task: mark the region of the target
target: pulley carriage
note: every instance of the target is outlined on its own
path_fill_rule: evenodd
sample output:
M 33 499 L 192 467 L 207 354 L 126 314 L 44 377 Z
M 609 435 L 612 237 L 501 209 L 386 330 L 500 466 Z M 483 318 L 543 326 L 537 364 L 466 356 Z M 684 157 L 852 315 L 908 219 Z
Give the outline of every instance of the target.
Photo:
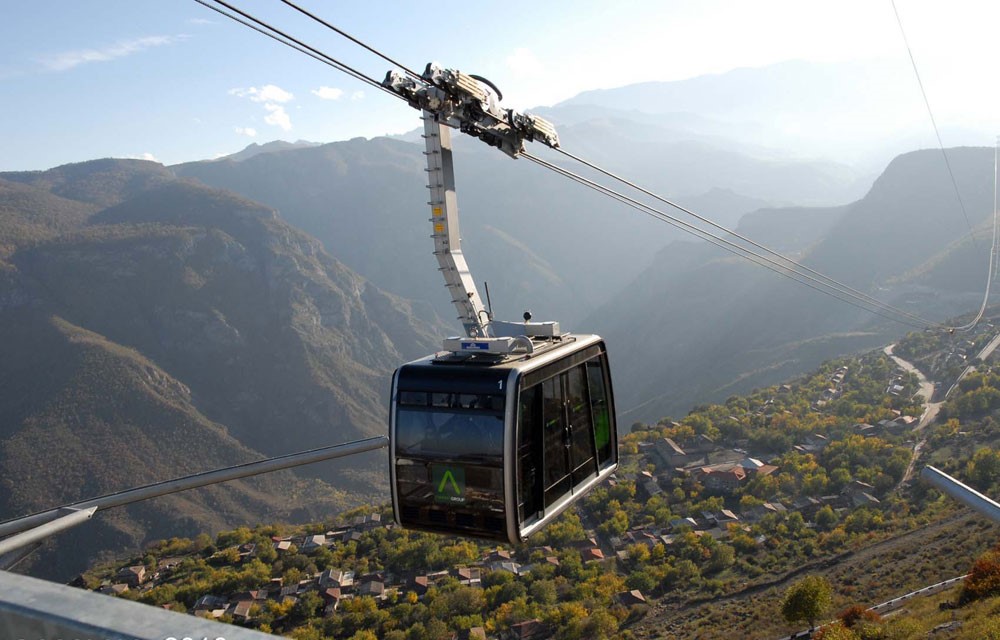
M 517 543 L 544 526 L 617 468 L 617 434 L 610 374 L 605 345 L 598 336 L 562 334 L 556 322 L 531 322 L 527 313 L 524 323 L 496 322 L 480 298 L 461 249 L 449 127 L 459 129 L 516 158 L 529 140 L 556 147 L 560 144 L 554 128 L 546 120 L 499 107 L 499 91 L 485 79 L 429 65 L 419 80 L 390 71 L 382 85 L 423 111 L 434 255 L 468 337 L 446 339 L 443 352 L 401 366 L 393 376 L 390 418 L 390 469 L 395 520 L 402 526 L 441 533 L 487 538 Z

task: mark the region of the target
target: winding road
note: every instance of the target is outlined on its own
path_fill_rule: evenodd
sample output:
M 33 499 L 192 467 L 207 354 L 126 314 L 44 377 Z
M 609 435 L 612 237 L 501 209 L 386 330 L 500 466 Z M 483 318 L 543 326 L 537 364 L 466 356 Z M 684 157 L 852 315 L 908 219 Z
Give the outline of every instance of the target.
M 917 426 L 913 431 L 919 431 L 935 420 L 943 402 L 930 402 L 935 389 L 934 384 L 929 381 L 924 374 L 911 363 L 895 355 L 893 351 L 895 344 L 890 344 L 882 350 L 888 356 L 899 366 L 906 371 L 917 376 L 919 383 L 919 388 L 914 397 L 918 395 L 923 396 L 926 407 Z

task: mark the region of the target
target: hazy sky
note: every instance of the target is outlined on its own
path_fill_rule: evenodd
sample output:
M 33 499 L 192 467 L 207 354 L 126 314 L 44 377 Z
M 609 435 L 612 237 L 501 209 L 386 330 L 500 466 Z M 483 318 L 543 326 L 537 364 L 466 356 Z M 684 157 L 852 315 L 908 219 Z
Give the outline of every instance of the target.
M 232 153 L 252 142 L 302 139 L 321 142 L 407 131 L 418 126 L 418 114 L 403 103 L 228 20 L 190 0 L 41 0 L 5 3 L 0 34 L 0 170 L 42 169 L 64 163 L 108 156 L 153 158 L 168 164 Z M 673 80 L 790 60 L 834 61 L 890 58 L 898 61 L 900 73 L 912 74 L 890 1 L 876 0 L 683 0 L 545 2 L 514 0 L 492 4 L 301 0 L 302 5 L 418 71 L 430 60 L 489 78 L 503 90 L 506 104 L 520 108 L 553 104 L 585 90 L 653 80 Z M 994 62 L 1000 3 L 992 0 L 896 0 L 939 124 L 993 125 L 1000 101 Z M 232 0 L 236 4 L 380 80 L 389 65 L 275 0 Z

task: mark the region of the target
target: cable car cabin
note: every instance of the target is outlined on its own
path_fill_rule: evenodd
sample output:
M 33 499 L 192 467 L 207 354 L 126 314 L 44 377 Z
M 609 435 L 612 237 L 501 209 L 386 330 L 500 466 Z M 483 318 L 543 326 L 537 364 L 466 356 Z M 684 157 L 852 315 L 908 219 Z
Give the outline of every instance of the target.
M 536 345 L 533 353 L 502 356 L 445 352 L 400 366 L 393 376 L 390 435 L 392 498 L 396 522 L 405 527 L 446 534 L 520 542 L 544 526 L 617 469 L 618 457 L 614 404 L 605 344 L 597 335 L 568 335 Z

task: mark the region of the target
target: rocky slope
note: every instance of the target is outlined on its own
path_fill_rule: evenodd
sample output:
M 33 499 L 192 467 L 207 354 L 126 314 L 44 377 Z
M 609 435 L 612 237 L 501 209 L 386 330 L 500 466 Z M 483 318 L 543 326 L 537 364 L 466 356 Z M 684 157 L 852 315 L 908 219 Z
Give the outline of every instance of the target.
M 158 164 L 122 162 L 117 173 L 101 162 L 57 169 L 50 175 L 0 175 L 0 213 L 35 233 L 14 233 L 0 271 L 0 377 L 11 392 L 0 397 L 0 467 L 10 488 L 0 503 L 0 518 L 17 515 L 109 491 L 225 465 L 385 433 L 387 381 L 395 365 L 436 349 L 444 328 L 419 318 L 409 302 L 380 290 L 327 254 L 316 240 L 288 225 L 271 209 L 231 194 L 171 178 Z M 337 489 L 285 475 L 149 503 L 99 525 L 117 531 L 88 538 L 82 548 L 93 550 L 169 535 L 177 527 L 190 532 L 262 518 L 296 518 L 335 504 L 385 497 L 384 455 L 370 455 L 349 463 L 316 465 L 301 472 L 333 483 Z M 117 194 L 91 197 L 87 184 L 119 184 Z M 74 563 L 60 555 L 42 564 L 60 572 Z

